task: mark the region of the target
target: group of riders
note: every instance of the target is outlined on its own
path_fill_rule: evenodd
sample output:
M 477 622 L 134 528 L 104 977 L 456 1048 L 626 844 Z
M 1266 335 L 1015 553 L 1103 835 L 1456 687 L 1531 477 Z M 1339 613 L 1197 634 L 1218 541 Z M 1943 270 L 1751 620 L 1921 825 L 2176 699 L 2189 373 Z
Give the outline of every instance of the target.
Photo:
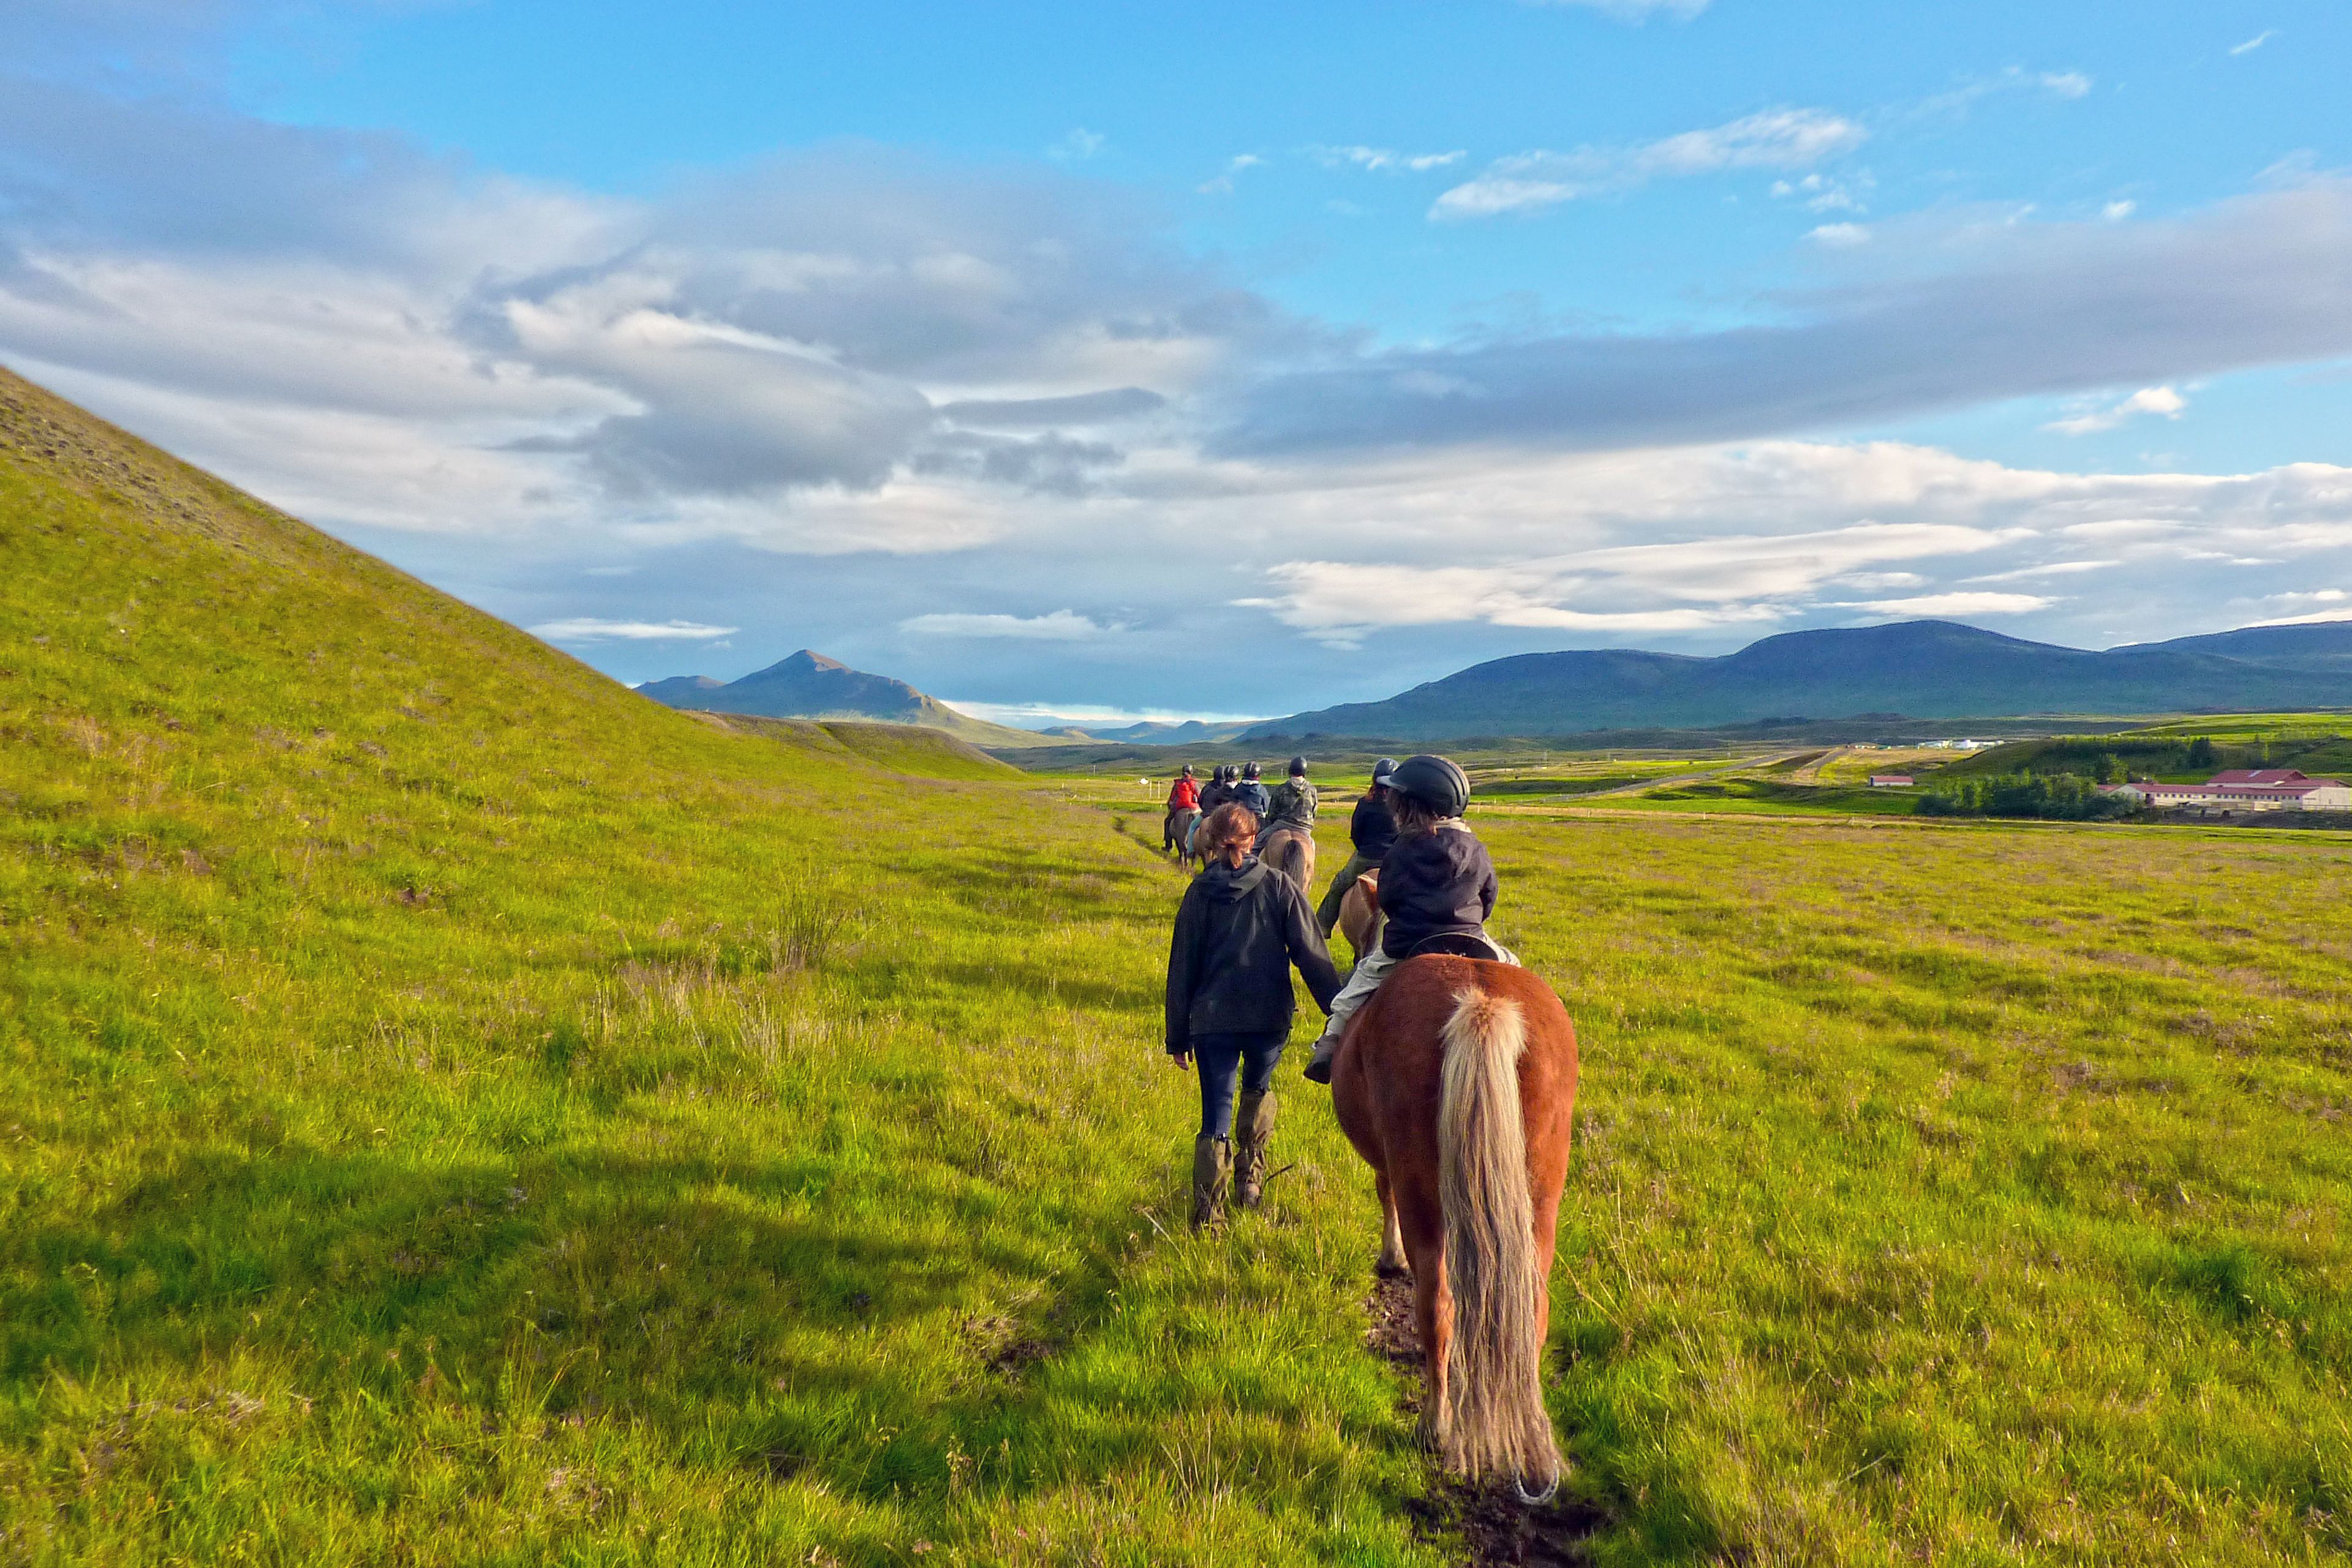
M 1312 910 L 1303 884 L 1261 859 L 1258 851 L 1280 830 L 1312 833 L 1319 803 L 1304 758 L 1292 758 L 1283 784 L 1268 793 L 1257 764 L 1217 768 L 1204 787 L 1188 764 L 1170 790 L 1163 847 L 1203 861 L 1181 904 L 1172 936 L 1166 992 L 1166 1046 L 1178 1069 L 1197 1066 L 1202 1093 L 1202 1121 L 1193 1150 L 1192 1222 L 1197 1227 L 1222 1218 L 1228 1190 L 1244 1208 L 1261 1202 L 1276 1103 L 1271 1082 L 1289 1036 L 1295 1005 L 1289 973 L 1294 965 L 1328 1019 L 1303 1076 L 1327 1085 L 1348 1022 L 1401 962 L 1421 953 L 1444 952 L 1516 963 L 1517 959 L 1485 933 L 1497 894 L 1497 878 L 1486 850 L 1463 819 L 1471 795 L 1467 777 L 1450 759 L 1428 754 L 1378 762 L 1350 818 L 1351 855 Z M 1343 977 L 1327 946 L 1349 890 L 1369 872 L 1376 878 L 1381 935 Z

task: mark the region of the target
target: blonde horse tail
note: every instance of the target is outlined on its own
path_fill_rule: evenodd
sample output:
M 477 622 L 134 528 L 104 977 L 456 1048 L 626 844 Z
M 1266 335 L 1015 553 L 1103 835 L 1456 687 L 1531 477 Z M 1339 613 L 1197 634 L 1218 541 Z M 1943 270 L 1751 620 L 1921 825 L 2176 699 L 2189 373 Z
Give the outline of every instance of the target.
M 1446 1279 L 1454 1305 L 1438 1437 L 1447 1463 L 1473 1482 L 1492 1474 L 1510 1475 L 1528 1501 L 1549 1497 L 1562 1465 L 1540 1389 L 1544 1279 L 1538 1273 L 1517 1071 L 1528 1033 L 1518 1003 L 1470 988 L 1457 994 L 1455 1008 L 1444 1028 L 1438 1142 Z

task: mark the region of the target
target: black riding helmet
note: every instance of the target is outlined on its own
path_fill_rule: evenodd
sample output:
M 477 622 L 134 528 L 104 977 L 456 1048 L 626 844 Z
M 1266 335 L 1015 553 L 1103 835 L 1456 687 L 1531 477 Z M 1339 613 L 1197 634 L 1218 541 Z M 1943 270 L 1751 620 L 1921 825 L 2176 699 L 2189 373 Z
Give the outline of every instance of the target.
M 1255 781 L 1260 779 L 1261 772 L 1259 763 L 1254 761 L 1244 765 L 1241 777 L 1245 781 Z
M 1287 775 L 1293 777 L 1305 777 L 1307 773 L 1307 760 L 1302 756 L 1294 756 L 1289 762 L 1287 767 Z
M 1469 782 L 1460 767 L 1444 757 L 1429 754 L 1415 754 L 1398 765 L 1387 782 L 1388 787 L 1449 817 L 1460 816 L 1468 805 L 1471 792 Z

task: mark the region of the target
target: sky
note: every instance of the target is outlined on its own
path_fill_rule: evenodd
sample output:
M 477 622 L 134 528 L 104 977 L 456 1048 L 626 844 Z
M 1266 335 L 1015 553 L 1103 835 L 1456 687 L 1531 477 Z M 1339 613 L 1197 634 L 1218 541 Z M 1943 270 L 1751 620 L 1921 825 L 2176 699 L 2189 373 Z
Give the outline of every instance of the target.
M 622 679 L 741 675 L 808 646 L 991 717 L 1268 716 L 1387 694 L 1507 653 L 1615 645 L 1716 654 L 1780 631 L 1934 616 L 2083 647 L 2352 614 L 2352 15 L 2338 0 L 1920 6 L 1822 0 L 1432 0 L 1405 4 L 720 4 L 716 0 L 15 0 L 0 9 L 0 362 Z

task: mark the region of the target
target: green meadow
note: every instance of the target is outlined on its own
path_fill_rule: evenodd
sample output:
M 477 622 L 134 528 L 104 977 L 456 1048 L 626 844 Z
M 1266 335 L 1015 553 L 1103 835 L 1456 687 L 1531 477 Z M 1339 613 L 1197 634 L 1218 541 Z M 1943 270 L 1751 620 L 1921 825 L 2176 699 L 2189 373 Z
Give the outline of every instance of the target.
M 1377 1217 L 1367 1174 L 1289 1065 L 1268 1209 L 1200 1237 L 1181 1226 L 1194 1089 L 1160 1051 L 1160 967 L 1182 877 L 1158 858 L 1158 784 L 1019 775 L 950 742 L 865 726 L 724 723 L 674 712 L 4 377 L 0 387 L 0 1563 L 1443 1563 L 1465 1551 L 1412 1436 L 1411 1373 L 1364 1347 Z M 2263 1563 L 2337 1560 L 2352 1549 L 2349 841 L 2319 837 L 1655 816 L 1484 817 L 1505 882 L 1497 931 L 1562 992 L 1583 1038 L 1585 1083 L 1556 1274 L 1548 1383 L 1597 1563 Z M 1327 868 L 1345 854 L 1343 799 L 1321 835 Z

